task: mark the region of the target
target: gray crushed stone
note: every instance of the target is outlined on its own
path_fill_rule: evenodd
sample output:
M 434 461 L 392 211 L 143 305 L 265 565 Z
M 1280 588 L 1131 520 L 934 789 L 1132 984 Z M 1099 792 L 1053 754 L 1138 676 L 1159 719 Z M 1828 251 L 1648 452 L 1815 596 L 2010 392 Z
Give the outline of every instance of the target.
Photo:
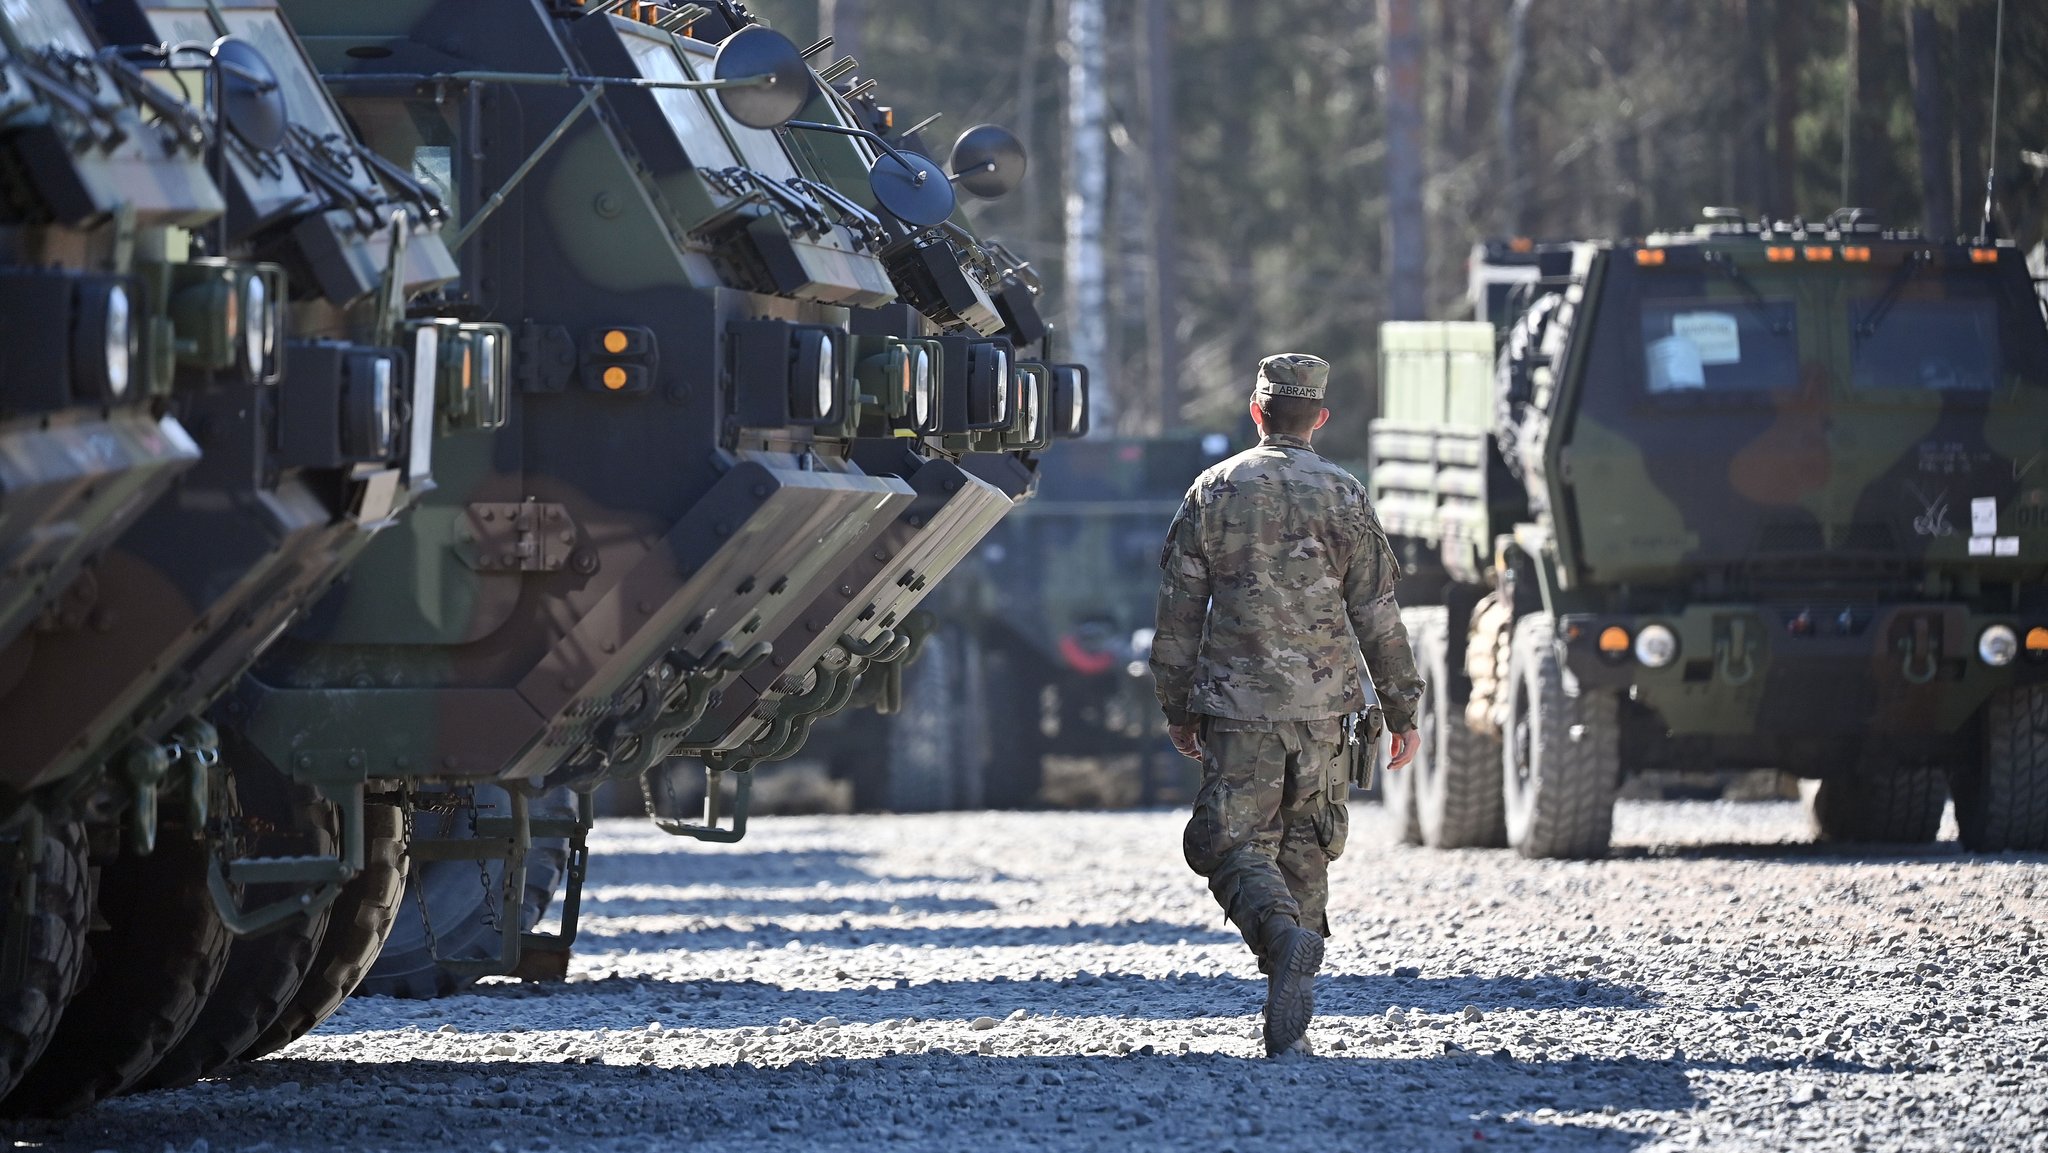
M 909 1150 L 1198 1148 L 1215 1153 L 1299 1148 L 1556 1149 L 2048 1150 L 2048 856 L 1966 856 L 1954 843 L 1852 854 L 1809 845 L 1797 804 L 1623 803 L 1613 859 L 1587 863 L 1528 862 L 1503 851 L 1434 852 L 1386 847 L 1381 812 L 1360 808 L 1350 853 L 1335 867 L 1334 929 L 1309 1058 L 1261 1060 L 1255 963 L 1179 858 L 1180 817 L 1170 812 L 765 818 L 734 848 L 681 844 L 636 821 L 605 822 L 595 835 L 585 921 L 568 983 L 547 988 L 502 982 L 435 1002 L 358 998 L 301 1043 L 191 1088 L 118 1099 L 76 1119 L 0 1127 L 12 1140 L 66 1150 L 619 1150 L 667 1147 L 797 1150 L 877 1144 Z

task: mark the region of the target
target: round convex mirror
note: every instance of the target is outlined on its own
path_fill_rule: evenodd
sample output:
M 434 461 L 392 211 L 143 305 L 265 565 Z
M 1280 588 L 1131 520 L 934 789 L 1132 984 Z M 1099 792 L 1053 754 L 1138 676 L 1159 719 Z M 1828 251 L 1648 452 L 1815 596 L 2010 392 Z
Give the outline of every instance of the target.
M 230 36 L 217 40 L 210 49 L 220 114 L 232 131 L 248 145 L 264 152 L 274 151 L 285 143 L 289 120 L 284 93 L 274 70 L 256 46 Z
M 809 100 L 812 92 L 812 75 L 797 46 L 783 35 L 761 25 L 750 25 L 734 33 L 719 46 L 712 73 L 720 81 L 754 81 L 716 89 L 717 98 L 728 115 L 736 122 L 755 129 L 777 129 L 793 119 Z
M 906 223 L 918 227 L 927 227 L 941 223 L 951 216 L 956 205 L 956 198 L 951 184 L 940 171 L 937 163 L 917 153 L 900 151 L 880 155 L 869 173 L 870 186 L 877 203 L 887 212 Z
M 1007 128 L 991 124 L 982 124 L 967 129 L 955 142 L 951 156 L 950 169 L 959 185 L 973 196 L 988 199 L 1000 198 L 1014 190 L 1023 180 L 1028 164 L 1026 151 L 1020 139 Z

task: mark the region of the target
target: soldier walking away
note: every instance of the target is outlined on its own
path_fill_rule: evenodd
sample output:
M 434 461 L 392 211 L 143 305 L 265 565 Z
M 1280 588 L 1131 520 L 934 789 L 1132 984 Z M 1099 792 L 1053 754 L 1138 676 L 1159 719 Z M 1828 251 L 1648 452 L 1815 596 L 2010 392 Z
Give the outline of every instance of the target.
M 1422 688 L 1394 597 L 1397 563 L 1361 482 L 1311 449 L 1311 435 L 1327 421 L 1328 362 L 1306 354 L 1280 354 L 1261 360 L 1249 410 L 1262 435 L 1257 446 L 1207 469 L 1195 480 L 1166 536 L 1151 667 L 1172 741 L 1185 756 L 1202 761 L 1204 777 L 1184 839 L 1184 854 L 1252 948 L 1269 978 L 1264 1034 L 1268 1055 L 1306 1050 L 1314 983 L 1327 937 L 1328 864 L 1342 853 L 1348 829 L 1346 719 L 1369 707 L 1356 658 L 1362 651 L 1394 742 L 1389 769 L 1405 766 L 1416 746 L 1413 717 Z

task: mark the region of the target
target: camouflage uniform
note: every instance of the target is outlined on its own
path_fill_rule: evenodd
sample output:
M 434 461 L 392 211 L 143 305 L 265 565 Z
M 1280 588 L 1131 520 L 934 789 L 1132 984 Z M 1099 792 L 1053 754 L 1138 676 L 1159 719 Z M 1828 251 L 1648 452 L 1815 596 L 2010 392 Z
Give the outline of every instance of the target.
M 1166 537 L 1151 666 L 1160 703 L 1170 724 L 1200 723 L 1205 778 L 1183 840 L 1186 858 L 1257 953 L 1267 920 L 1278 915 L 1327 936 L 1327 867 L 1343 850 L 1348 823 L 1341 717 L 1366 707 L 1357 657 L 1365 655 L 1390 730 L 1410 730 L 1422 687 L 1393 596 L 1398 567 L 1361 482 L 1314 452 L 1301 437 L 1268 434 L 1257 446 L 1205 471 L 1192 485 Z M 1329 367 L 1318 358 L 1286 353 L 1262 361 L 1255 395 L 1322 397 Z

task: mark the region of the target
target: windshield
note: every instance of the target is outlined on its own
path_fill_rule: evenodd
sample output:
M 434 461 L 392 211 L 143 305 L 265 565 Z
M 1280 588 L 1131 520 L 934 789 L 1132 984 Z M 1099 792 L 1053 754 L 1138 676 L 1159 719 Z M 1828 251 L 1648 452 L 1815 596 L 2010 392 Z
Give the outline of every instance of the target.
M 795 179 L 800 175 L 777 133 L 769 130 L 751 128 L 728 119 L 724 122 L 746 168 L 779 181 Z M 708 72 L 716 51 L 715 47 L 696 40 L 684 39 L 679 42 L 688 54 L 701 57 L 690 65 L 696 70 Z
M 1645 385 L 1651 394 L 1752 392 L 1796 388 L 1800 379 L 1795 307 L 1790 300 L 1753 301 L 1724 298 L 1646 301 L 1640 309 Z
M 653 95 L 691 163 L 700 168 L 729 168 L 736 162 L 703 92 L 678 89 L 654 89 Z M 624 41 L 642 76 L 655 81 L 679 82 L 692 79 L 673 47 L 646 37 L 624 36 Z
M 1869 323 L 1882 305 L 1879 298 L 1856 299 L 1848 302 L 1848 322 L 1854 334 L 1851 380 L 1854 390 L 1925 390 L 1951 392 L 1987 392 L 1995 389 L 2002 371 L 1998 304 L 1988 297 L 1966 297 L 1941 299 L 1899 300 L 1883 313 L 1881 323 Z

